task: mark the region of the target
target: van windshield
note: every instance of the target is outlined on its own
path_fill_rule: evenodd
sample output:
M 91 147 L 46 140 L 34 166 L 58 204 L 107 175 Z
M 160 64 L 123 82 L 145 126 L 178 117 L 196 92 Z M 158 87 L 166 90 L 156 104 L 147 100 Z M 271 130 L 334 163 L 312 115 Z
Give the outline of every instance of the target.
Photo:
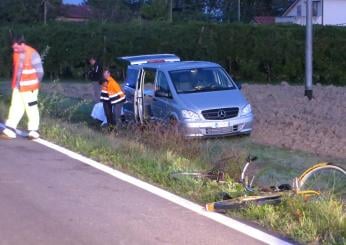
M 172 81 L 177 92 L 178 93 L 189 93 L 206 92 L 222 90 L 230 90 L 236 88 L 232 80 L 231 79 L 222 68 L 219 68 L 198 68 L 183 70 L 170 71 L 169 73 Z

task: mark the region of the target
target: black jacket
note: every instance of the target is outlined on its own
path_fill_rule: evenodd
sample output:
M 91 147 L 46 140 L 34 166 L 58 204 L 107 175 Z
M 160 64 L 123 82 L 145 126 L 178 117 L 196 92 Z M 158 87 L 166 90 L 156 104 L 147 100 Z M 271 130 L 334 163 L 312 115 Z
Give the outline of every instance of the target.
M 101 65 L 97 62 L 94 65 L 90 66 L 90 68 L 88 72 L 88 79 L 92 81 L 94 81 L 101 82 L 103 79 L 103 70 Z

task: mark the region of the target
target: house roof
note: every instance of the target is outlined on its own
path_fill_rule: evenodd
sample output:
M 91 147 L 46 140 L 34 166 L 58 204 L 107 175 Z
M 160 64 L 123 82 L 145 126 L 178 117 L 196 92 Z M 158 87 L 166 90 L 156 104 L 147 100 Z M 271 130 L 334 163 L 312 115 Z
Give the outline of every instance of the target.
M 254 18 L 254 22 L 257 24 L 275 24 L 275 17 L 273 16 L 255 16 Z
M 286 16 L 300 1 L 301 0 L 297 0 L 295 1 L 286 9 L 282 15 L 282 16 Z
M 61 6 L 60 11 L 60 17 L 70 18 L 75 19 L 87 19 L 91 18 L 92 14 L 92 13 L 89 7 L 85 5 L 77 5 L 65 4 Z

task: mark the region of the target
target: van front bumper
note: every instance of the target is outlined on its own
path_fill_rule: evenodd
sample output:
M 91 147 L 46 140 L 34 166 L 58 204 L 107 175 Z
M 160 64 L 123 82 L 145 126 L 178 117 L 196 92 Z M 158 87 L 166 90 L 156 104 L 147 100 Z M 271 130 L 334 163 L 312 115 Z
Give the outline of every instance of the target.
M 180 125 L 181 126 L 185 136 L 190 137 L 197 137 L 220 136 L 233 135 L 246 134 L 250 134 L 252 130 L 253 118 L 253 114 L 248 114 L 250 115 L 240 117 L 223 120 L 211 120 L 189 121 L 182 121 Z

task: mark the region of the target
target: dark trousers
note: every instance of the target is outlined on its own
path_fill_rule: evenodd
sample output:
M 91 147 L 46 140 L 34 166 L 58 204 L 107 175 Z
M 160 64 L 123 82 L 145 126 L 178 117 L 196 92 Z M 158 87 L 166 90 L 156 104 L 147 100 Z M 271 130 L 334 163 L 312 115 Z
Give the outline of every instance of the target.
M 114 105 L 112 105 L 110 101 L 103 101 L 103 106 L 105 114 L 105 115 L 107 119 L 108 124 L 112 125 L 116 125 L 116 122 L 115 113 L 113 109 Z

